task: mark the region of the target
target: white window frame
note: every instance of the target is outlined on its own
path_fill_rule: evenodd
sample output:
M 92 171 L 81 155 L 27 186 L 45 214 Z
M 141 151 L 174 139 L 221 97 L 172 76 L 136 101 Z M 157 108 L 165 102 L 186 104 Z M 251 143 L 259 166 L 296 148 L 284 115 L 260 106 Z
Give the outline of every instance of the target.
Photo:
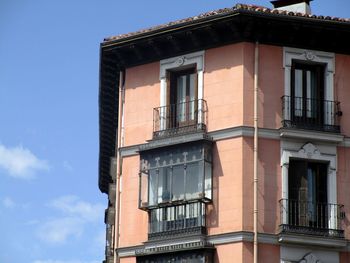
M 289 47 L 283 47 L 283 64 L 285 77 L 284 78 L 285 82 L 284 87 L 284 95 L 291 96 L 291 73 L 292 61 L 295 60 L 310 62 L 322 63 L 326 65 L 325 72 L 324 95 L 324 99 L 330 101 L 334 101 L 334 83 L 335 61 L 335 53 L 304 49 L 293 48 Z M 324 124 L 334 125 L 333 120 L 330 116 L 325 116 Z M 289 111 L 285 111 L 283 116 L 285 120 L 291 120 L 291 114 Z M 327 107 L 332 107 L 329 103 Z
M 168 94 L 167 93 L 167 71 L 173 69 L 180 69 L 189 65 L 195 65 L 196 70 L 198 78 L 197 82 L 198 88 L 197 86 L 198 92 L 198 100 L 203 99 L 203 85 L 204 63 L 204 56 L 205 52 L 202 51 L 192 53 L 166 59 L 160 61 L 160 107 L 166 106 Z M 160 113 L 160 129 L 163 130 L 166 126 L 166 120 L 165 111 Z M 200 102 L 198 105 L 198 121 L 202 120 L 202 106 L 203 106 Z
M 337 204 L 337 180 L 336 175 L 337 167 L 337 163 L 336 146 L 324 145 L 320 145 L 317 147 L 313 144 L 309 142 L 301 146 L 300 143 L 291 142 L 287 141 L 282 141 L 281 157 L 282 177 L 282 199 L 288 199 L 289 197 L 288 189 L 289 163 L 292 158 L 299 159 L 319 161 L 328 163 L 327 180 L 327 203 L 332 204 Z M 336 215 L 336 209 L 331 209 L 330 214 L 329 228 L 337 229 L 337 223 L 335 219 Z M 285 222 L 282 222 L 282 224 L 287 224 L 287 211 L 283 210 L 283 218 Z

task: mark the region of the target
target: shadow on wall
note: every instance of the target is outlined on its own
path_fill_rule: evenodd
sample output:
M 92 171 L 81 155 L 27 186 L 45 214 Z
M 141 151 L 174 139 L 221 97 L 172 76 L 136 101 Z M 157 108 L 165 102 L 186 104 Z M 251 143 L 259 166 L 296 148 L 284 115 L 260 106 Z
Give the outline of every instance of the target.
M 212 197 L 213 203 L 207 206 L 207 227 L 218 227 L 219 217 L 218 204 L 219 206 L 219 188 L 220 190 L 219 182 L 219 177 L 220 177 L 224 176 L 217 146 L 214 143 L 213 148 L 213 184 L 212 183 L 213 191 L 213 195 Z

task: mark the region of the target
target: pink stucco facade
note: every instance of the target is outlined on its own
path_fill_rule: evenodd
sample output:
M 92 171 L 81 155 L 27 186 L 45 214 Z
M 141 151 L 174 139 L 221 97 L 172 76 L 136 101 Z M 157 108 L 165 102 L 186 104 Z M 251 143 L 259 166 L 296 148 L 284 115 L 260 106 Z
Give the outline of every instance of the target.
M 250 130 L 245 133 L 234 133 L 214 139 L 212 168 L 213 180 L 212 188 L 213 192 L 212 202 L 206 206 L 206 224 L 208 237 L 253 231 L 253 158 L 254 151 L 253 134 L 254 51 L 256 44 L 243 42 L 204 50 L 203 98 L 207 103 L 207 131 L 209 135 L 229 129 L 246 127 Z M 283 46 L 259 45 L 259 68 L 258 119 L 259 129 L 264 130 L 267 135 L 259 136 L 258 147 L 258 232 L 272 238 L 259 244 L 259 262 L 265 263 L 281 262 L 281 246 L 286 245 L 278 241 L 279 228 L 281 217 L 279 201 L 282 197 L 282 171 L 281 162 L 284 138 L 280 137 L 282 114 L 281 98 L 284 94 L 285 72 L 283 61 Z M 160 61 L 125 69 L 125 94 L 123 124 L 123 148 L 146 144 L 152 139 L 153 125 L 153 109 L 159 107 L 161 99 Z M 139 246 L 148 241 L 148 213 L 138 209 L 140 158 L 138 154 L 123 157 L 122 174 L 120 226 L 119 246 L 123 248 Z M 316 141 L 312 142 L 315 146 L 328 144 L 336 149 L 336 192 L 337 202 L 344 205 L 345 219 L 342 224 L 346 240 L 350 238 L 350 225 L 348 216 L 350 212 L 350 181 L 349 177 L 350 167 L 350 143 Z M 342 136 L 350 136 L 350 123 L 347 118 L 350 114 L 350 105 L 347 100 L 350 96 L 350 56 L 335 54 L 334 96 L 341 104 L 342 117 L 340 123 Z M 215 244 L 214 263 L 244 262 L 248 263 L 253 262 L 253 246 L 252 239 L 246 240 L 231 240 L 226 244 Z M 136 256 L 127 256 L 120 259 L 121 263 L 136 263 Z M 349 253 L 343 252 L 338 255 L 341 263 L 349 262 Z M 306 143 L 313 139 L 300 137 L 295 140 L 299 143 Z M 294 139 L 288 138 L 289 143 Z

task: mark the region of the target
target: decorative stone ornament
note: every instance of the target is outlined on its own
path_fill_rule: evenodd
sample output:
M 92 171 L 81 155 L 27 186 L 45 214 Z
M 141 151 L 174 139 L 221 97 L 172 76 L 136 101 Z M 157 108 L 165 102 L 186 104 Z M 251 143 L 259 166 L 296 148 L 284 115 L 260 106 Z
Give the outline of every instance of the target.
M 176 66 L 180 66 L 184 64 L 185 60 L 185 57 L 179 57 L 176 61 L 176 63 L 175 61 Z
M 311 143 L 307 143 L 300 149 L 299 154 L 302 155 L 303 155 L 309 159 L 318 159 L 316 158 L 320 156 L 320 153 L 318 149 Z
M 306 254 L 303 258 L 303 259 L 300 260 L 299 263 L 322 263 L 314 254 L 310 253 Z
M 315 56 L 316 57 L 314 53 L 312 51 L 306 50 L 304 53 L 305 59 L 311 61 L 315 60 Z

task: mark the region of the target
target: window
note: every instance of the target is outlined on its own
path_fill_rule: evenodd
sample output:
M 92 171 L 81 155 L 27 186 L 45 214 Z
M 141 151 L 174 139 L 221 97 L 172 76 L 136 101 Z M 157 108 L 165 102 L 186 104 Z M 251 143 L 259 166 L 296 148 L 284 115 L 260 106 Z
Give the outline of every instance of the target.
M 190 68 L 190 69 L 179 71 L 168 71 L 170 86 L 170 113 L 170 119 L 169 124 L 173 127 L 180 127 L 192 125 L 197 123 L 198 102 L 197 99 L 198 98 L 197 91 L 197 74 L 195 68 Z
M 327 228 L 329 215 L 328 214 L 331 204 L 327 205 L 327 175 L 328 163 L 311 162 L 306 160 L 292 160 L 289 164 L 289 184 L 288 182 L 289 190 L 289 224 L 308 227 Z
M 322 124 L 324 119 L 324 71 L 324 65 L 320 64 L 307 64 L 296 61 L 292 61 L 291 94 L 292 120 L 296 122 L 307 122 L 311 124 Z
M 148 209 L 155 208 L 161 205 L 170 205 L 173 203 L 185 202 L 193 200 L 199 200 L 210 201 L 212 193 L 211 150 L 211 143 L 207 142 L 195 142 L 190 144 L 173 146 L 165 149 L 157 149 L 141 152 L 140 190 L 140 208 L 146 208 Z
M 286 128 L 296 128 L 335 132 L 339 134 L 340 130 L 338 117 L 342 115 L 339 109 L 339 102 L 334 100 L 334 66 L 335 54 L 318 51 L 314 51 L 285 47 L 284 50 L 284 77 L 285 81 L 284 90 L 284 95 L 282 99 L 283 112 L 282 117 L 282 125 Z
M 206 127 L 206 104 L 203 98 L 203 93 L 204 51 L 188 54 L 183 56 L 170 58 L 160 61 L 160 106 L 154 109 L 154 128 L 153 137 L 167 136 L 182 133 L 197 131 L 205 131 Z
M 281 147 L 282 153 L 281 161 L 282 171 L 282 199 L 280 200 L 281 216 L 281 232 L 290 232 L 343 238 L 345 233 L 341 228 L 343 205 L 337 203 L 336 156 L 337 150 L 335 145 L 321 145 L 322 152 L 312 143 L 303 144 L 293 141 L 282 141 Z
M 169 263 L 167 262 L 176 263 L 209 263 L 213 262 L 213 249 L 209 248 L 210 249 L 202 249 L 204 248 L 198 249 L 199 248 L 187 251 L 181 251 L 171 250 L 170 253 L 163 254 L 159 254 L 140 256 L 137 257 L 137 263 Z M 190 246 L 191 246 L 191 243 L 184 243 L 186 244 Z

